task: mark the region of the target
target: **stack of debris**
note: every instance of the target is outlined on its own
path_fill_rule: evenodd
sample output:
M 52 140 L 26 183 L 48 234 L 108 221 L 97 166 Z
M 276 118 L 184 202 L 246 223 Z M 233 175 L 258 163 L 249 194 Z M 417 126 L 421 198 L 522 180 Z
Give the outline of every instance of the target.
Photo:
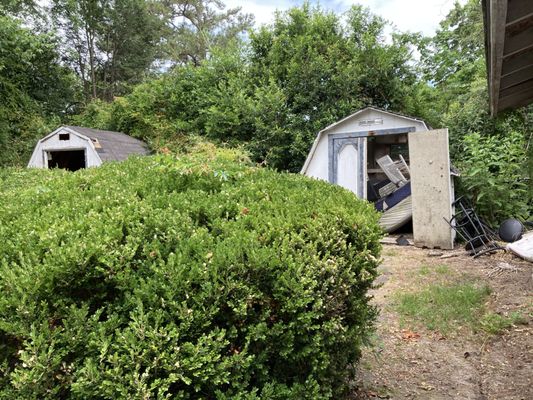
M 498 234 L 490 228 L 488 224 L 478 216 L 471 204 L 465 198 L 461 197 L 453 203 L 455 211 L 455 213 L 451 220 L 447 221 L 450 226 L 456 231 L 458 235 L 466 244 L 465 249 L 474 257 L 500 250 L 508 250 L 521 257 L 529 261 L 533 262 L 533 231 L 525 232 L 525 225 L 533 227 L 533 222 L 525 222 L 523 225 L 518 219 L 509 219 L 503 222 L 499 229 Z M 506 246 L 501 246 L 500 241 L 508 242 Z
M 392 232 L 401 227 L 410 221 L 412 217 L 412 208 L 411 193 L 410 174 L 409 167 L 404 159 L 400 154 L 400 160 L 394 161 L 387 155 L 377 160 L 378 164 L 388 179 L 379 182 L 369 188 L 373 193 L 373 197 L 375 199 L 375 206 L 377 210 L 382 212 L 379 224 L 386 232 Z

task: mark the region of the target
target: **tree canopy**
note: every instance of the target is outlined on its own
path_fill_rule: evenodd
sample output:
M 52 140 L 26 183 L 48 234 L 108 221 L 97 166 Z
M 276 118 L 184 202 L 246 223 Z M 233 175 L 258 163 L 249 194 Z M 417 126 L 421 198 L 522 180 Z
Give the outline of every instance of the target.
M 27 155 L 37 137 L 46 130 L 49 122 L 62 116 L 76 98 L 76 82 L 72 73 L 66 66 L 61 64 L 57 46 L 57 40 L 53 35 L 35 34 L 29 29 L 25 28 L 20 21 L 10 16 L 0 14 L 0 164 L 17 164 L 27 162 Z

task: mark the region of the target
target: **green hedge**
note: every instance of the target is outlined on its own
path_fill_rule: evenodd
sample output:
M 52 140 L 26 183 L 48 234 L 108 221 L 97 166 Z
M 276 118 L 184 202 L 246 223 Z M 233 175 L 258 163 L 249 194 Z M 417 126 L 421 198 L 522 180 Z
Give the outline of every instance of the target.
M 250 167 L 236 152 L 226 150 L 179 158 L 168 156 L 147 157 L 76 172 L 9 169 L 0 172 L 0 398 L 72 399 L 214 399 L 316 399 L 337 397 L 346 390 L 352 363 L 357 361 L 362 343 L 370 332 L 377 311 L 369 305 L 367 291 L 377 273 L 380 231 L 372 207 L 340 188 L 299 176 Z

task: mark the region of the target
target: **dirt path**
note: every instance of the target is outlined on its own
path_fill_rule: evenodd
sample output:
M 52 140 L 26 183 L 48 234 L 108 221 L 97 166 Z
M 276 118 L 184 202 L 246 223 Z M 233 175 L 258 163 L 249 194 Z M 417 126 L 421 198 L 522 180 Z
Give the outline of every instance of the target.
M 352 399 L 522 399 L 526 400 L 533 399 L 533 340 L 531 324 L 532 306 L 532 278 L 533 264 L 522 261 L 508 254 L 500 253 L 475 259 L 463 255 L 444 259 L 430 255 L 432 251 L 411 247 L 385 245 L 383 251 L 384 262 L 380 268 L 382 273 L 377 282 L 383 285 L 373 291 L 374 302 L 381 309 L 374 348 L 365 351 L 359 367 L 359 376 Z M 518 311 L 524 319 L 495 336 L 484 332 L 475 332 L 469 327 L 461 327 L 445 335 L 428 329 L 415 321 L 407 321 L 399 316 L 394 307 L 398 293 L 416 290 L 443 279 L 459 282 L 466 279 L 490 286 L 491 292 L 486 308 L 503 315 Z M 497 271 L 496 266 L 507 263 L 517 270 Z M 440 269 L 444 274 L 435 274 Z

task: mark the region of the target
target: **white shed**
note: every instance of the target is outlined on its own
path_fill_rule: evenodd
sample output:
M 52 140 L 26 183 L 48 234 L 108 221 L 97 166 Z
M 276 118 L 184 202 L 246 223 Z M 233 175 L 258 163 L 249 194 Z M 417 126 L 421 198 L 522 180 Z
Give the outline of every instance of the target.
M 453 248 L 453 232 L 445 219 L 449 221 L 452 217 L 452 205 L 454 198 L 452 181 L 450 175 L 450 164 L 448 148 L 448 130 L 430 131 L 424 121 L 371 107 L 367 107 L 327 127 L 318 133 L 301 171 L 305 175 L 337 184 L 353 192 L 359 197 L 379 203 L 383 210 L 398 205 L 398 209 L 407 209 L 413 218 L 413 231 L 415 243 L 421 246 L 447 248 Z M 380 184 L 390 178 L 378 164 L 386 155 L 395 160 L 403 160 L 410 166 L 410 180 L 404 197 L 393 204 L 394 199 L 386 198 L 378 192 Z
M 371 107 L 367 107 L 327 127 L 318 133 L 301 171 L 302 174 L 338 184 L 356 193 L 358 197 L 367 198 L 367 175 L 370 180 L 375 173 L 383 173 L 376 162 L 381 156 L 392 153 L 408 157 L 408 143 L 407 136 L 409 132 L 418 131 L 428 131 L 428 127 L 424 121 L 396 114 Z
M 143 142 L 122 133 L 74 126 L 62 126 L 38 141 L 27 167 L 46 168 L 61 168 L 73 171 L 83 168 L 99 166 L 106 161 L 122 161 L 134 154 L 145 155 L 150 153 L 148 146 Z

